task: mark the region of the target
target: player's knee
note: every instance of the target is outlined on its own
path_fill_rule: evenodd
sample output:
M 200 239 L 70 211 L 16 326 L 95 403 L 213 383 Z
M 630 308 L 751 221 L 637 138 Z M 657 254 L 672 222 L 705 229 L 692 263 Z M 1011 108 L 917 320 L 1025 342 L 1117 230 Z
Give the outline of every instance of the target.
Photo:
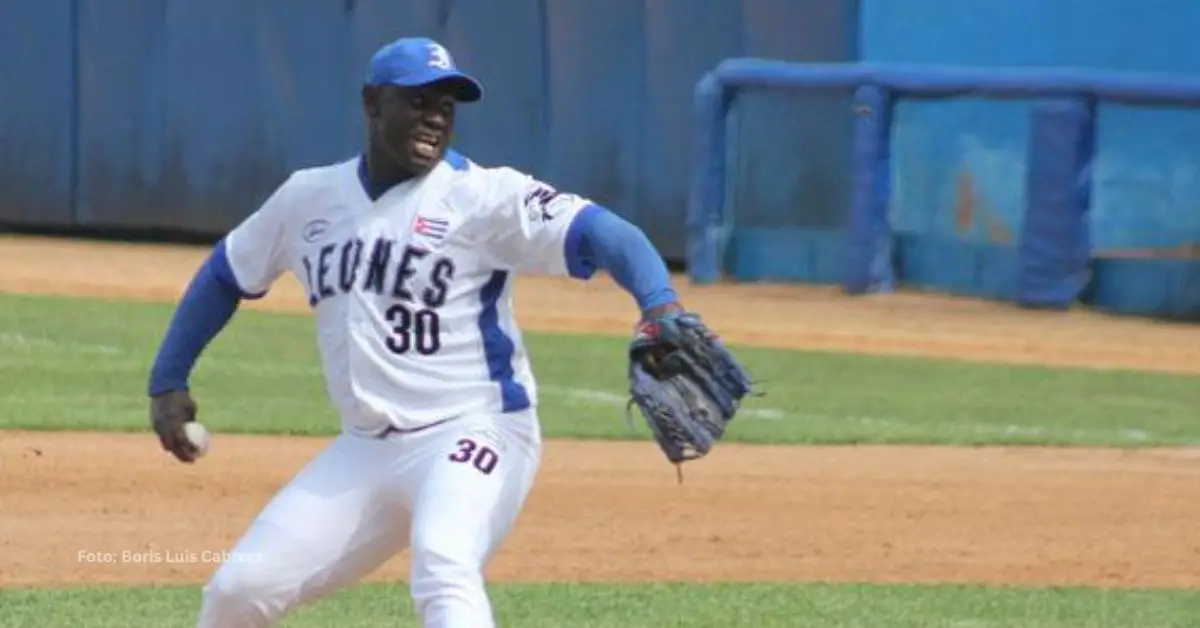
M 282 614 L 287 602 L 279 596 L 280 590 L 277 583 L 267 571 L 252 564 L 224 563 L 204 587 L 200 626 L 204 628 L 209 626 L 234 627 L 254 627 L 269 626 Z
M 468 589 L 473 590 L 482 588 L 482 579 L 481 566 L 478 561 L 468 556 L 457 548 L 449 546 L 428 545 L 420 548 L 413 547 L 411 579 L 414 597 L 423 597 L 433 591 L 453 589 Z
M 481 562 L 452 544 L 426 544 L 413 547 L 410 584 L 412 597 L 418 612 L 427 623 L 438 617 L 460 616 L 464 617 L 475 616 L 490 618 L 490 610 L 484 586 Z M 433 625 L 442 625 L 435 621 Z

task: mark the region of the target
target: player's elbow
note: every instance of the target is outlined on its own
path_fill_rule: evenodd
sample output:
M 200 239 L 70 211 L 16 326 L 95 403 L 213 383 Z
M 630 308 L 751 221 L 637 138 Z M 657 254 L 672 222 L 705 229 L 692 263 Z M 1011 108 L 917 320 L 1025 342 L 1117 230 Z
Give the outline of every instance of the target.
M 593 237 L 593 247 L 602 266 L 611 271 L 614 266 L 628 264 L 644 264 L 662 261 L 661 256 L 652 242 L 642 229 L 612 211 L 604 211 L 598 217 L 591 233 Z

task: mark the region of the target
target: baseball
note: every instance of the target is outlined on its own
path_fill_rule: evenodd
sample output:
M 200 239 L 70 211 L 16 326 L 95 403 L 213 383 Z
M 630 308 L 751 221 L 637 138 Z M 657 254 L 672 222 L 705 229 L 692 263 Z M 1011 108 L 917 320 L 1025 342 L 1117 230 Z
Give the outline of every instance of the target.
M 197 447 L 198 451 L 197 457 L 203 457 L 207 452 L 210 445 L 210 438 L 208 430 L 201 424 L 197 422 L 189 422 L 185 424 L 185 434 L 190 442 Z

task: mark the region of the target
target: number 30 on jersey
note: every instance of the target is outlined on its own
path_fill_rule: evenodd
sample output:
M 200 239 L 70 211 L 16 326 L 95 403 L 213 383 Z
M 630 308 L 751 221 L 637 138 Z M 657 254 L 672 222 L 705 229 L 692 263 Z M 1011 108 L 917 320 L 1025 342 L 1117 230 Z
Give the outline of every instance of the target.
M 392 335 L 387 338 L 386 343 L 389 350 L 398 355 L 402 355 L 414 350 L 419 354 L 427 356 L 437 353 L 441 347 L 441 331 L 440 318 L 436 310 L 428 308 L 414 308 L 414 304 L 398 303 L 391 306 L 386 313 L 387 322 L 392 325 Z

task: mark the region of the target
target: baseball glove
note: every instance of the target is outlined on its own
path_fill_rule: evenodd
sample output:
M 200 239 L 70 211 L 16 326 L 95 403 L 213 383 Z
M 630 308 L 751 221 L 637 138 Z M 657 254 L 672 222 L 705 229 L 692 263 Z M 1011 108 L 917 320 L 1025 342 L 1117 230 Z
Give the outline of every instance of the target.
M 754 388 L 750 376 L 718 338 L 694 313 L 679 311 L 644 320 L 637 328 L 629 350 L 629 377 L 630 406 L 636 405 L 649 425 L 655 440 L 669 461 L 678 466 L 687 461 L 704 457 L 724 434 L 727 424 L 735 417 L 742 399 Z

